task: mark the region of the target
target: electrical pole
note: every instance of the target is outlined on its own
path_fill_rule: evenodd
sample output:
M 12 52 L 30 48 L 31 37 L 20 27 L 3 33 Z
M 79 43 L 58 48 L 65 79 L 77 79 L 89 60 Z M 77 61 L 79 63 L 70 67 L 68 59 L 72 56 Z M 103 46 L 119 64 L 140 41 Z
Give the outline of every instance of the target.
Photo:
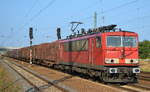
M 33 33 L 33 28 L 31 27 L 29 28 L 29 32 L 30 44 L 30 64 L 32 64 L 32 45 Z
M 105 17 L 103 15 L 102 17 L 102 26 L 104 26 L 105 21 Z
M 94 28 L 98 27 L 97 26 L 97 13 L 95 11 L 94 16 Z

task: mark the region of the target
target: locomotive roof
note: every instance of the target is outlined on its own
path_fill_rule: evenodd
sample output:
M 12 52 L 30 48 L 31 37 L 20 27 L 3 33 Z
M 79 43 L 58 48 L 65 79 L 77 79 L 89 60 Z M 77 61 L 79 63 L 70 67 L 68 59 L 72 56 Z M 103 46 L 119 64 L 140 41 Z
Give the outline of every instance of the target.
M 124 31 L 120 29 L 119 28 L 117 32 L 116 30 L 118 29 L 114 27 L 118 26 L 114 24 L 111 25 L 105 26 L 104 26 L 92 29 L 90 29 L 86 32 L 83 28 L 81 31 L 83 33 L 79 34 L 79 30 L 77 35 L 74 31 L 74 34 L 73 35 L 67 36 L 67 39 L 59 40 L 61 42 L 66 42 L 70 41 L 79 40 L 86 39 L 92 37 L 99 36 L 104 33 L 107 34 L 107 33 L 111 33 L 115 34 L 113 33 L 124 32 L 129 33 L 133 33 L 135 32 L 128 31 Z
M 79 40 L 85 39 L 97 36 L 99 36 L 103 33 L 99 33 L 95 34 L 89 35 L 84 35 L 80 37 L 76 37 L 71 39 L 66 39 L 59 41 L 62 42 L 66 42 L 70 41 Z
M 84 35 L 79 37 L 75 37 L 73 38 L 60 40 L 60 42 L 67 42 L 72 41 L 85 39 L 93 37 L 99 36 L 103 34 L 114 33 L 122 33 L 123 32 L 137 34 L 135 32 L 127 31 L 117 31 L 115 32 L 107 32 L 101 33 L 101 32 L 93 34 Z

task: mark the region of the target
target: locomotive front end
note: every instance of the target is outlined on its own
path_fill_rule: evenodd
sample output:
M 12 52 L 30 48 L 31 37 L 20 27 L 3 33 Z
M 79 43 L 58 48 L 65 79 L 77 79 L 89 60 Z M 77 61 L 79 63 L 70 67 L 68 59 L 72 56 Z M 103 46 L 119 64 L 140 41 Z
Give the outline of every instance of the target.
M 138 35 L 136 33 L 130 32 L 120 31 L 122 32 L 109 32 L 105 34 L 105 39 L 106 43 L 104 52 L 105 52 L 104 64 L 106 68 L 107 72 L 107 77 L 108 77 L 107 81 L 112 82 L 120 82 L 129 83 L 129 82 L 133 83 L 137 82 L 137 76 L 140 72 L 138 57 Z

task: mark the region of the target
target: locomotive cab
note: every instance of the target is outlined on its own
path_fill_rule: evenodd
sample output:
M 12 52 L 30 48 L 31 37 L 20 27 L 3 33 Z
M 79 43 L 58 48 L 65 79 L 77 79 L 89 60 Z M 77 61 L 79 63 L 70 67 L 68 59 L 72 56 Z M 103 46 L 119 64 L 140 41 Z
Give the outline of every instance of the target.
M 138 73 L 140 73 L 139 63 L 138 58 L 138 36 L 137 34 L 132 32 L 121 31 L 119 32 L 110 32 L 104 33 L 104 44 L 105 42 L 104 49 L 104 65 L 106 69 L 107 73 L 106 76 L 109 78 L 104 80 L 106 81 L 111 82 L 123 82 L 127 83 L 132 82 L 137 82 L 137 77 Z

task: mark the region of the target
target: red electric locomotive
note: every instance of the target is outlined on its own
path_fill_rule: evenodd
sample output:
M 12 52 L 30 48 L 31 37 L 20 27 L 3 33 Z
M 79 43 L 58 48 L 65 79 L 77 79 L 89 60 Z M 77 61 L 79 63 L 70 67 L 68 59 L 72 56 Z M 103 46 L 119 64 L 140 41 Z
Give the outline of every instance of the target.
M 111 26 L 106 26 L 91 30 L 87 32 L 88 33 L 82 32 L 85 34 L 78 34 L 67 37 L 67 39 L 59 40 L 55 42 L 38 45 L 32 47 L 33 53 L 33 57 L 34 63 L 38 63 L 51 66 L 68 71 L 74 71 L 86 74 L 97 77 L 103 81 L 106 82 L 129 83 L 133 83 L 137 82 L 137 76 L 140 71 L 138 61 L 138 37 L 137 33 L 125 31 L 115 31 L 115 26 L 117 25 L 109 25 Z M 28 50 L 28 52 L 25 52 L 25 50 L 22 53 L 18 53 L 19 57 L 23 57 L 21 55 L 26 56 L 26 57 L 23 58 L 29 58 L 29 55 L 25 55 L 30 51 L 29 50 L 28 48 L 24 48 L 24 49 Z M 8 52 L 8 56 L 11 55 Z M 17 50 L 20 52 L 22 51 Z
M 105 82 L 122 82 L 126 83 L 133 82 L 137 82 L 137 73 L 140 73 L 140 71 L 138 63 L 138 36 L 136 33 L 132 32 L 123 31 L 113 32 L 100 32 L 100 29 L 95 29 L 98 31 L 92 34 L 79 37 L 77 37 L 60 41 L 60 63 L 63 65 L 73 66 L 73 69 L 79 72 L 82 72 L 87 73 L 92 76 L 96 76 L 98 77 Z

